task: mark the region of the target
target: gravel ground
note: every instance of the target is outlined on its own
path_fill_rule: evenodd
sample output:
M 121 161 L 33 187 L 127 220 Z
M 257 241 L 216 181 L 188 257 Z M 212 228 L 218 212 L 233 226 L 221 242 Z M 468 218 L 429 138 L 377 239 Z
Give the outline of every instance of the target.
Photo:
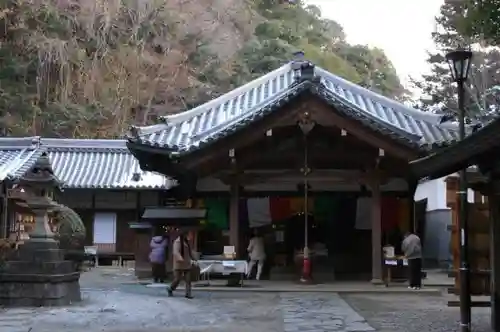
M 175 298 L 167 298 L 165 289 L 133 283 L 133 271 L 125 270 L 102 270 L 82 275 L 81 283 L 84 302 L 65 308 L 0 309 L 0 332 L 190 332 L 326 332 L 330 331 L 343 332 L 375 331 L 382 332 L 455 332 L 459 330 L 459 308 L 448 308 L 444 297 L 412 294 L 361 294 L 341 295 L 330 293 L 270 293 L 248 292 L 211 292 L 198 289 L 194 292 L 195 300 L 184 299 L 180 290 Z M 473 332 L 490 332 L 489 323 L 490 317 L 488 308 L 475 308 L 473 312 Z
M 0 310 L 0 332 L 116 332 L 206 332 L 210 331 L 231 332 L 237 331 L 246 332 L 264 331 L 275 332 L 283 332 L 283 322 L 278 303 L 278 296 L 252 294 L 252 297 L 236 297 L 229 294 L 222 294 L 199 293 L 195 300 L 189 300 L 182 297 L 167 298 L 165 290 L 149 294 L 142 294 L 120 290 L 84 290 L 84 302 L 67 308 L 52 308 L 12 309 Z
M 355 295 L 346 295 L 342 296 L 348 304 L 367 320 L 370 325 L 380 332 L 454 332 L 459 331 L 459 308 L 453 308 L 447 307 L 447 299 L 444 297 L 433 296 L 413 295 L 409 294 L 403 295 L 392 294 L 382 295 L 357 294 Z M 490 325 L 490 308 L 473 308 L 472 317 L 472 331 L 477 332 L 491 332 Z

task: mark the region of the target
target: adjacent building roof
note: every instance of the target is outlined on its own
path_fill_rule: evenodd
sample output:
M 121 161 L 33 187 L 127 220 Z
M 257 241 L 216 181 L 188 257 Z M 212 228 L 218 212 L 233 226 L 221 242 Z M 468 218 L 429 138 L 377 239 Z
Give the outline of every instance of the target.
M 410 164 L 413 174 L 419 178 L 438 178 L 458 171 L 459 170 L 478 164 L 483 164 L 488 163 L 493 164 L 497 162 L 500 145 L 500 118 L 497 118 L 474 133 L 467 136 L 464 140 L 434 152 L 430 155 L 411 162 Z
M 309 91 L 336 107 L 335 109 L 371 127 L 406 143 L 427 149 L 431 146 L 443 144 L 457 139 L 458 133 L 456 126 L 451 124 L 441 124 L 442 116 L 414 109 L 347 81 L 315 66 L 313 79 L 306 81 L 297 79 L 298 74 L 292 61 L 262 77 L 207 103 L 185 112 L 161 118 L 161 123 L 145 127 L 133 127 L 129 139 L 133 143 L 141 144 L 169 149 L 179 153 L 188 152 L 237 130 L 285 104 L 292 98 L 305 91 Z
M 39 147 L 39 137 L 27 137 L 25 138 L 4 138 L 0 139 L 0 181 L 17 179 L 22 176 L 34 165 L 36 161 L 41 155 L 43 151 Z
M 0 181 L 7 179 L 15 179 L 20 177 L 31 168 L 43 152 L 47 152 L 56 176 L 63 183 L 62 188 L 95 189 L 99 188 L 112 189 L 168 189 L 175 185 L 174 181 L 158 173 L 142 171 L 137 160 L 127 149 L 125 140 L 60 139 L 52 139 L 36 137 L 18 138 L 5 138 L 0 138 Z
M 173 180 L 155 172 L 145 172 L 141 170 L 138 162 L 132 154 L 128 151 L 125 140 L 103 140 L 81 139 L 44 139 L 41 146 L 49 152 L 49 156 L 55 173 L 64 184 L 63 188 L 81 188 L 94 189 L 98 188 L 113 189 L 167 189 L 173 186 Z

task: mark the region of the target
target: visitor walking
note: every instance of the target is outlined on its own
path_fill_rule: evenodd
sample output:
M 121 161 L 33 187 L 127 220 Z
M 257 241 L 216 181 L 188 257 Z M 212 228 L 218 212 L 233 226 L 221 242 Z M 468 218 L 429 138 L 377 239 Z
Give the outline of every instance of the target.
M 408 261 L 409 275 L 409 288 L 414 289 L 420 289 L 422 285 L 422 277 L 421 273 L 422 265 L 422 253 L 421 240 L 417 235 L 410 232 L 407 232 L 404 237 L 402 244 L 402 250 L 404 253 L 405 257 Z
M 152 268 L 152 274 L 154 283 L 164 283 L 166 278 L 166 253 L 168 241 L 165 235 L 158 229 L 155 236 L 151 240 L 150 245 L 151 251 L 149 257 Z
M 195 262 L 193 253 L 190 246 L 187 232 L 182 231 L 178 238 L 174 241 L 172 250 L 173 256 L 173 261 L 174 279 L 170 286 L 167 289 L 169 296 L 173 296 L 173 292 L 175 291 L 179 284 L 182 279 L 185 283 L 185 298 L 192 299 L 191 287 L 192 269 Z
M 256 280 L 260 280 L 266 256 L 265 251 L 264 241 L 263 237 L 259 234 L 258 230 L 255 229 L 252 237 L 249 242 L 247 250 L 248 251 L 250 260 L 247 273 L 247 278 L 249 278 L 255 265 L 257 265 L 257 269 Z

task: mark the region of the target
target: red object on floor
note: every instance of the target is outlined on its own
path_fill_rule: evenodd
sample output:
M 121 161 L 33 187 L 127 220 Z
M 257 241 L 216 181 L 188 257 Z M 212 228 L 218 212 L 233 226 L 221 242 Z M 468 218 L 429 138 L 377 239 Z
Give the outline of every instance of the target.
M 312 280 L 311 273 L 311 262 L 309 258 L 305 258 L 304 256 L 303 263 L 303 269 L 302 273 L 301 282 L 308 282 Z

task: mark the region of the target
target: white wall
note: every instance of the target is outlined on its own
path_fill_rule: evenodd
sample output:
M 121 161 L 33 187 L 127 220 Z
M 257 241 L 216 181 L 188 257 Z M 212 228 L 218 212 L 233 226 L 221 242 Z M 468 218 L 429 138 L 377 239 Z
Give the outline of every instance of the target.
M 416 191 L 414 196 L 414 200 L 417 201 L 424 199 L 428 199 L 427 206 L 427 211 L 432 211 L 439 210 L 448 209 L 446 201 L 446 178 L 457 175 L 449 175 L 451 176 L 444 177 L 437 179 L 423 182 L 419 184 Z M 473 202 L 474 198 L 474 194 L 473 190 L 468 189 L 468 201 Z
M 95 213 L 94 217 L 93 234 L 93 240 L 94 244 L 116 244 L 116 224 L 117 218 L 116 213 L 107 213 Z

